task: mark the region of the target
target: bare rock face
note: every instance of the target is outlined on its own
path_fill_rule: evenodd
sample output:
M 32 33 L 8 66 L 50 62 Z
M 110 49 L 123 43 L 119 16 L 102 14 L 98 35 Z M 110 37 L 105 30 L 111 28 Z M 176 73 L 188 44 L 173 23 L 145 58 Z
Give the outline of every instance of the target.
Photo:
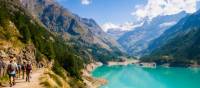
M 36 58 L 35 54 L 36 56 L 36 51 L 34 46 L 32 45 L 30 45 L 21 50 L 18 56 L 18 58 L 19 62 L 26 61 L 30 61 L 34 64 L 36 64 Z
M 14 59 L 17 63 L 22 64 L 24 62 L 30 61 L 33 65 L 36 65 L 36 58 L 35 54 L 36 55 L 35 51 L 36 51 L 34 46 L 33 45 L 29 45 L 27 46 L 22 49 L 15 48 L 13 47 L 5 48 L 1 50 L 0 51 L 0 57 L 2 57 L 3 61 L 4 61 L 8 64 L 11 59 Z M 12 57 L 14 58 L 11 58 Z

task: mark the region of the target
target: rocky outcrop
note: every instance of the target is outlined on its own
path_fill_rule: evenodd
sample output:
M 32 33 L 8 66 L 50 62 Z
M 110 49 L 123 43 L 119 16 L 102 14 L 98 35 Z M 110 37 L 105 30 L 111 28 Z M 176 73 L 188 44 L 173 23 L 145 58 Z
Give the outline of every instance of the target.
M 35 47 L 33 45 L 29 45 L 21 49 L 12 47 L 5 48 L 0 50 L 0 57 L 4 57 L 2 59 L 8 64 L 11 59 L 10 57 L 12 56 L 13 57 L 15 58 L 13 59 L 17 61 L 15 62 L 22 64 L 25 60 L 25 62 L 29 61 L 34 65 L 36 65 L 36 60 L 35 51 Z
M 32 45 L 30 45 L 21 50 L 20 55 L 19 53 L 19 58 L 20 62 L 25 60 L 26 61 L 30 61 L 34 64 L 36 65 L 36 50 L 34 46 Z
M 91 76 L 90 73 L 97 68 L 103 65 L 101 62 L 95 62 L 88 64 L 84 67 L 86 68 L 82 70 L 82 75 L 85 76 Z
M 91 72 L 98 67 L 104 65 L 100 62 L 92 62 L 94 63 L 87 64 L 85 68 L 85 69 L 82 70 L 82 75 L 83 81 L 86 85 L 87 88 L 98 88 L 103 85 L 107 84 L 107 80 L 105 79 L 100 78 L 96 78 L 92 77 Z

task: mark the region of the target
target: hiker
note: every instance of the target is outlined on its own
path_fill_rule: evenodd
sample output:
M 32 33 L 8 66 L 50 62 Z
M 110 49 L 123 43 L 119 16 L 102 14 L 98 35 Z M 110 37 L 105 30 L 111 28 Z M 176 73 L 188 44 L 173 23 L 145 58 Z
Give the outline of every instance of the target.
M 10 86 L 11 87 L 15 85 L 15 78 L 17 69 L 17 65 L 15 64 L 13 60 L 11 60 L 9 66 L 8 64 L 7 72 L 9 76 L 9 80 Z M 13 58 L 12 56 L 11 58 Z
M 32 68 L 31 63 L 29 61 L 26 66 L 26 82 L 30 82 L 30 75 Z
M 0 78 L 4 76 L 4 72 L 5 66 L 4 67 L 5 63 L 3 62 L 3 58 L 4 57 L 0 56 Z
M 7 56 L 5 52 L 2 50 L 0 50 L 0 78 L 6 75 L 6 72 L 7 68 L 6 70 L 7 66 L 4 60 Z
M 16 68 L 16 76 L 17 78 L 18 70 L 18 66 L 16 62 L 16 58 L 14 56 L 13 59 L 13 63 L 15 64 Z
M 18 62 L 17 66 L 18 68 L 17 72 L 18 76 L 18 78 L 20 78 L 21 72 L 21 64 Z
M 24 79 L 26 70 L 26 62 L 23 62 L 22 66 L 21 64 L 22 75 L 22 79 Z

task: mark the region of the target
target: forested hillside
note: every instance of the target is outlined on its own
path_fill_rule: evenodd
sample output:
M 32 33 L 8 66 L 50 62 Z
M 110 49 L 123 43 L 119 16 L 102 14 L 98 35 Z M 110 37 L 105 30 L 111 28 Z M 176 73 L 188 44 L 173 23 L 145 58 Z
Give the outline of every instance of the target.
M 144 58 L 145 61 L 155 61 L 159 63 L 160 64 L 167 63 L 171 63 L 172 66 L 188 66 L 192 64 L 200 63 L 200 58 L 199 60 L 200 54 L 199 47 L 200 43 L 199 41 L 200 39 L 200 22 L 199 17 L 200 19 L 200 14 L 198 10 L 197 12 L 191 15 L 184 18 L 170 29 L 163 33 L 163 35 L 154 41 L 153 44 L 158 45 L 159 48 L 155 49 L 152 53 Z

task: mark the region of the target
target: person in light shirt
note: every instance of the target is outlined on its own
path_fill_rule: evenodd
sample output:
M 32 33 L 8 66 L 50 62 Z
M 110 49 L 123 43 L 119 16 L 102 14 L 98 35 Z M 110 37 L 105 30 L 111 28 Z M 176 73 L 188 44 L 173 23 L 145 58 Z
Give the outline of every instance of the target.
M 17 65 L 14 61 L 12 55 L 11 57 L 10 64 L 8 65 L 7 72 L 9 76 L 9 80 L 10 86 L 11 87 L 15 85 L 15 80 L 17 68 Z

